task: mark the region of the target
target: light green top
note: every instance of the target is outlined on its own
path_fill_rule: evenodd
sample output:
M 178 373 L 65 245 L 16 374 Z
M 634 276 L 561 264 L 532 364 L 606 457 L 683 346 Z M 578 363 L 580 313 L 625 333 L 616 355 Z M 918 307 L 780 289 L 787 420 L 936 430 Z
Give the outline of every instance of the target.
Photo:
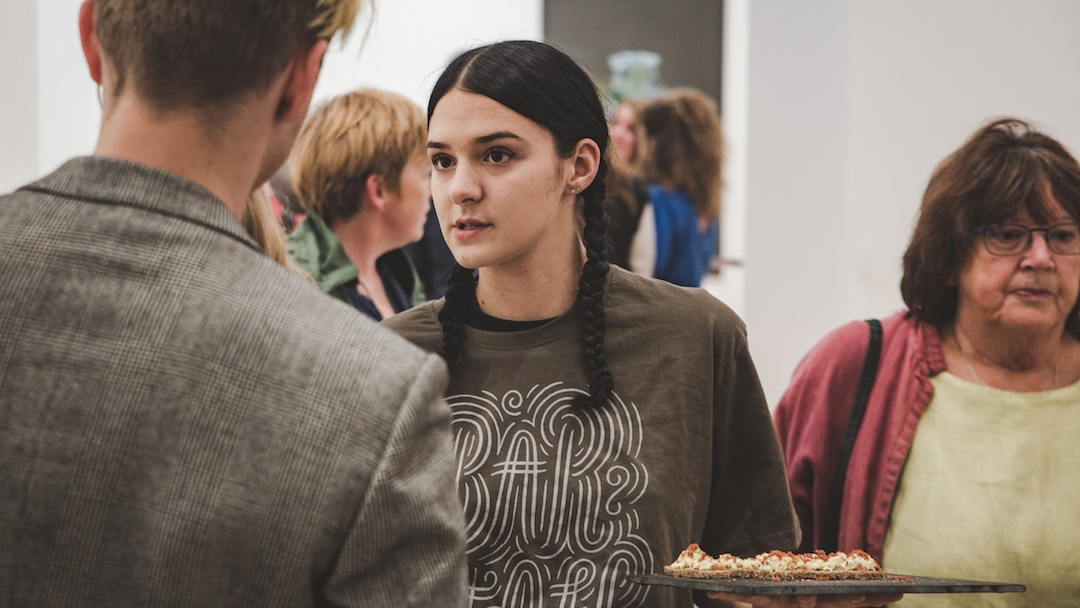
M 1049 392 L 1016 393 L 972 384 L 945 371 L 932 379 L 935 394 L 921 420 L 901 479 L 883 551 L 883 566 L 888 572 L 1026 584 L 1027 593 L 922 595 L 909 594 L 900 604 L 906 608 L 923 606 L 974 607 L 1027 607 L 1080 606 L 1080 383 Z

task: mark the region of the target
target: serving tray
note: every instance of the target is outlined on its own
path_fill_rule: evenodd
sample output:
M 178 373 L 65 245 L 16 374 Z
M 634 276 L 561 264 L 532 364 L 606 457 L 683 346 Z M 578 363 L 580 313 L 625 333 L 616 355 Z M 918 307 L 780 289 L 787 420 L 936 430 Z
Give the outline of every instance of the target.
M 668 586 L 729 593 L 753 595 L 835 595 L 854 594 L 863 595 L 907 593 L 993 593 L 1024 592 L 1027 588 L 1021 584 L 912 576 L 886 573 L 885 578 L 873 580 L 831 580 L 775 581 L 752 579 L 700 579 L 676 577 L 664 574 L 642 575 L 629 575 L 628 579 L 638 584 Z

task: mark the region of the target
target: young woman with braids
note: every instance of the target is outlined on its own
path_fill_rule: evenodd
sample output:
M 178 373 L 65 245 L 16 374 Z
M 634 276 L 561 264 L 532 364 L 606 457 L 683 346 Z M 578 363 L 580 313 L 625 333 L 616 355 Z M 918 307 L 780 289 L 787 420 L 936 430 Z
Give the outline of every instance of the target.
M 683 289 L 613 268 L 604 260 L 607 126 L 596 88 L 585 72 L 565 54 L 539 42 L 509 41 L 470 50 L 453 61 L 435 85 L 428 108 L 432 192 L 444 235 L 458 263 L 445 299 L 421 305 L 383 322 L 421 347 L 443 352 L 451 370 L 447 399 L 452 408 L 459 487 L 466 514 L 473 607 L 574 606 L 690 606 L 692 596 L 684 590 L 636 585 L 626 575 L 657 572 L 693 541 L 714 552 L 750 553 L 798 544 L 778 443 L 747 347 L 743 324 L 729 309 L 703 291 Z

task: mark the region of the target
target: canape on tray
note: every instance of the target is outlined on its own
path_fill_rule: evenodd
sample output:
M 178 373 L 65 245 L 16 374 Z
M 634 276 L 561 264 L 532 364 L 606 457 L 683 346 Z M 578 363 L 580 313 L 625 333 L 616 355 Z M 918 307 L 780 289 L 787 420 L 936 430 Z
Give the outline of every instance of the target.
M 749 578 L 773 580 L 806 580 L 879 579 L 885 577 L 881 567 L 869 554 L 859 550 L 848 553 L 841 552 L 829 553 L 819 550 L 813 553 L 796 554 L 791 552 L 773 551 L 746 558 L 725 554 L 714 557 L 707 554 L 696 544 L 690 544 L 671 565 L 664 567 L 664 572 L 672 576 L 687 578 Z

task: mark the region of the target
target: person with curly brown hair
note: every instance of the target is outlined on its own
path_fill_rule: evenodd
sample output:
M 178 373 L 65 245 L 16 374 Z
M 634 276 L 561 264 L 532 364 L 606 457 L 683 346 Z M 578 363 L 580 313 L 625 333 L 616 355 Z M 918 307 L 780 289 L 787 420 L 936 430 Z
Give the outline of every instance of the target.
M 803 529 L 803 548 L 865 549 L 891 571 L 925 576 L 1023 582 L 1027 593 L 987 596 L 909 596 L 904 606 L 1073 606 L 1080 594 L 1076 565 L 1080 547 L 1076 516 L 1080 511 L 1080 487 L 1075 483 L 1080 454 L 1076 436 L 1080 420 L 1080 164 L 1058 141 L 1023 120 L 1004 118 L 987 123 L 936 167 L 923 196 L 921 210 L 904 258 L 900 289 L 908 309 L 873 323 L 855 321 L 832 332 L 802 360 L 775 411 L 794 501 Z
M 714 100 L 700 91 L 690 88 L 676 88 L 645 104 L 640 117 L 645 137 L 640 164 L 641 177 L 647 183 L 650 203 L 639 226 L 634 246 L 651 250 L 652 267 L 634 267 L 636 271 L 683 286 L 699 286 L 710 265 L 710 261 L 718 254 L 721 199 L 722 142 L 720 117 Z M 639 252 L 630 254 L 633 259 L 650 259 Z

